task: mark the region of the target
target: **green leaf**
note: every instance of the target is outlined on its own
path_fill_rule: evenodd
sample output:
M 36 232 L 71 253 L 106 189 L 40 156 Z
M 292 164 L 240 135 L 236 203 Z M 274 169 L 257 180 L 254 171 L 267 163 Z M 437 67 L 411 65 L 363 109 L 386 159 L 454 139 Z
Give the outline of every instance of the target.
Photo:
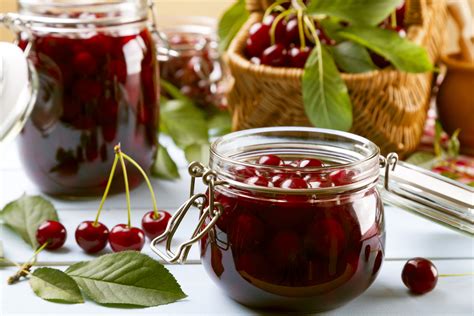
M 192 103 L 192 100 L 183 94 L 179 89 L 169 82 L 163 79 L 160 79 L 160 85 L 162 89 L 172 97 L 172 99 L 180 100 L 184 102 L 187 102 Z M 170 100 L 165 97 L 161 97 L 161 102 L 166 102 Z
M 35 237 L 38 226 L 47 220 L 53 220 L 58 221 L 58 215 L 53 205 L 47 200 L 40 196 L 30 196 L 24 195 L 18 199 L 7 204 L 2 211 L 4 223 L 23 238 L 26 242 L 30 244 L 33 249 L 37 249 L 38 245 Z
M 190 145 L 195 144 L 208 143 L 208 128 L 203 111 L 201 110 L 191 102 L 175 99 L 161 104 L 161 117 L 162 131 L 171 136 L 171 137 L 178 147 L 183 148 L 183 149 Z
M 218 24 L 219 48 L 221 52 L 225 51 L 228 47 L 230 43 L 235 36 L 249 17 L 249 13 L 245 7 L 245 0 L 239 0 L 224 12 Z
M 224 135 L 231 132 L 231 117 L 229 112 L 227 111 L 220 111 L 213 113 L 208 119 L 208 124 L 209 136 L 211 137 L 215 137 Z
M 451 158 L 456 158 L 458 155 L 459 157 L 460 147 L 460 142 L 458 138 L 458 136 L 461 130 L 460 129 L 456 129 L 452 134 L 448 142 L 447 155 Z
M 109 305 L 118 304 L 122 306 L 141 307 L 148 307 L 171 303 L 186 297 L 186 296 L 173 276 L 163 265 L 144 254 L 134 251 L 125 251 L 117 253 L 104 255 L 96 259 L 86 262 L 80 262 L 69 267 L 66 271 L 77 282 L 79 286 L 86 295 L 97 303 Z
M 427 169 L 431 169 L 438 161 L 438 159 L 433 153 L 420 151 L 421 152 L 416 152 L 409 157 L 406 161 L 407 162 Z
M 437 119 L 435 122 L 435 128 L 434 143 L 433 143 L 435 155 L 440 158 L 443 154 L 442 146 L 441 142 L 441 138 L 443 131 L 443 129 L 440 122 Z
M 83 297 L 77 284 L 70 276 L 60 270 L 49 268 L 38 268 L 31 274 L 29 282 L 31 287 L 36 295 L 45 300 L 54 302 L 75 304 L 84 302 Z
M 371 71 L 379 69 L 374 65 L 371 59 L 369 54 L 365 48 L 353 42 L 347 41 L 334 45 L 331 49 L 332 55 L 336 63 L 344 72 L 349 73 L 359 73 Z
M 340 18 L 353 24 L 376 25 L 386 18 L 401 2 L 401 0 L 312 0 L 308 6 L 308 11 L 310 14 L 317 15 L 323 14 Z
M 316 46 L 313 50 L 306 63 L 302 82 L 303 98 L 305 110 L 311 123 L 317 127 L 328 128 L 343 130 L 349 130 L 352 124 L 352 105 L 349 97 L 347 88 L 330 54 L 325 47 L 320 46 L 320 50 Z
M 346 39 L 354 42 L 366 47 L 390 61 L 396 68 L 402 71 L 416 73 L 421 73 L 433 70 L 433 66 L 430 60 L 427 52 L 423 47 L 419 46 L 405 38 L 401 38 L 395 31 L 367 26 L 353 26 L 345 28 L 339 32 L 339 35 Z
M 165 179 L 170 180 L 176 179 L 180 177 L 177 166 L 169 154 L 166 148 L 160 144 L 157 151 L 154 163 L 151 170 L 151 174 L 156 177 Z
M 189 163 L 190 162 L 197 161 L 207 165 L 209 161 L 209 154 L 210 146 L 207 142 L 207 144 L 194 144 L 189 146 L 184 149 L 185 156 Z

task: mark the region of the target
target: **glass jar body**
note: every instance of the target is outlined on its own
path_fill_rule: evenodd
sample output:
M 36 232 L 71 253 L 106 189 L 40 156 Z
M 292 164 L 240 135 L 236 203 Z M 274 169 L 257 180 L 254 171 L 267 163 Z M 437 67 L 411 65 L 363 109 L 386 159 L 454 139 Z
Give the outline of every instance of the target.
M 154 44 L 145 23 L 134 23 L 109 28 L 78 25 L 63 32 L 47 31 L 33 29 L 28 39 L 32 46 L 29 56 L 37 71 L 39 80 L 37 100 L 30 118 L 19 137 L 19 151 L 27 173 L 43 192 L 56 196 L 71 197 L 100 195 L 104 190 L 114 157 L 114 145 L 120 142 L 122 150 L 131 154 L 144 169 L 148 170 L 152 163 L 157 144 L 157 127 L 159 107 L 158 86 L 159 75 Z M 133 188 L 141 182 L 139 171 L 129 168 L 129 182 Z M 118 171 L 111 190 L 115 192 L 123 191 L 123 179 Z M 27 47 L 27 41 L 20 41 L 20 46 Z
M 161 29 L 167 40 L 167 44 L 173 53 L 166 56 L 160 56 L 160 74 L 161 78 L 171 83 L 181 91 L 185 95 L 191 99 L 200 107 L 211 113 L 217 109 L 223 110 L 227 109 L 227 102 L 224 95 L 226 87 L 226 80 L 227 76 L 224 64 L 220 57 L 218 49 L 217 35 L 215 34 L 216 22 L 214 19 L 201 17 L 188 17 L 180 19 L 173 17 L 173 19 L 167 23 L 165 18 L 164 25 Z M 162 91 L 166 97 L 170 97 L 166 93 L 166 91 Z
M 379 165 L 378 150 L 375 145 L 345 133 L 314 129 L 278 127 L 237 132 L 222 138 L 211 149 L 210 168 L 216 173 L 219 184 L 214 188 L 214 198 L 222 207 L 221 214 L 214 227 L 201 241 L 201 259 L 206 270 L 213 280 L 231 297 L 242 304 L 259 308 L 307 312 L 330 310 L 342 305 L 362 294 L 372 283 L 380 270 L 384 258 L 385 236 L 383 204 L 376 187 Z M 276 155 L 282 159 L 279 166 L 258 165 L 264 155 Z M 281 177 L 306 182 L 307 186 L 297 190 L 285 188 L 286 179 L 281 182 Z M 301 168 L 301 162 L 308 159 L 318 159 L 325 162 L 322 167 Z
M 384 255 L 385 235 L 383 217 L 383 205 L 375 187 L 360 192 L 336 195 L 326 199 L 306 200 L 278 198 L 269 198 L 254 196 L 245 196 L 234 190 L 216 191 L 216 201 L 223 205 L 224 211 L 216 226 L 215 234 L 210 234 L 201 241 L 202 261 L 208 273 L 227 294 L 242 304 L 262 308 L 273 308 L 306 311 L 323 311 L 338 307 L 360 295 L 373 283 L 380 269 Z

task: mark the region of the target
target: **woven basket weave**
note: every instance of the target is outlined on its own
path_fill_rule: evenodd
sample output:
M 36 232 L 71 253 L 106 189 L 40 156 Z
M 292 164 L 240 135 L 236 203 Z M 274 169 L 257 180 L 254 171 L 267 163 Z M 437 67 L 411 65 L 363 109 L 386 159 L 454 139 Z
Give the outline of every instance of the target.
M 416 149 L 420 141 L 430 101 L 433 73 L 411 74 L 397 71 L 391 68 L 359 74 L 341 74 L 348 88 L 353 107 L 353 125 L 350 131 L 373 140 L 381 149 L 382 153 L 397 152 L 402 156 Z M 303 70 L 295 68 L 278 68 L 252 64 L 244 55 L 245 42 L 251 25 L 262 19 L 264 10 L 273 1 L 269 0 L 247 0 L 247 8 L 251 13 L 249 18 L 232 42 L 228 51 L 228 62 L 234 81 L 232 88 L 229 93 L 229 102 L 233 115 L 233 130 L 270 126 L 311 126 L 304 110 L 301 89 Z M 407 35 L 410 40 L 426 48 L 432 61 L 437 61 L 444 45 L 445 38 L 444 33 L 447 16 L 444 0 L 407 0 L 405 23 L 409 26 Z

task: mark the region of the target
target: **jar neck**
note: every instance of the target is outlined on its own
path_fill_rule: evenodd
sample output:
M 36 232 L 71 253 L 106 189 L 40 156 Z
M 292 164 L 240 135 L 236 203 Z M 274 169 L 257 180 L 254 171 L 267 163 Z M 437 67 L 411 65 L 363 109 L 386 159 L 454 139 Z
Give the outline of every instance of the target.
M 80 2 L 72 0 L 61 1 L 57 0 L 48 1 L 38 0 L 19 0 L 18 2 L 21 19 L 26 21 L 28 25 L 33 31 L 54 32 L 59 32 L 63 33 L 100 28 L 116 28 L 125 25 L 146 23 L 148 14 L 148 6 L 146 0 L 112 0 L 108 1 L 100 0 L 89 0 Z
M 377 146 L 368 140 L 353 134 L 323 129 L 296 127 L 275 127 L 242 131 L 229 134 L 216 140 L 211 147 L 210 167 L 217 175 L 219 179 L 226 182 L 230 185 L 246 190 L 290 194 L 332 194 L 364 189 L 375 184 L 378 180 L 380 167 L 379 150 Z M 324 187 L 313 187 L 306 189 L 284 189 L 276 187 L 267 187 L 247 184 L 248 170 L 257 175 L 295 174 L 304 177 L 326 179 L 338 173 L 350 176 L 350 180 L 346 183 Z M 326 164 L 322 167 L 301 168 L 285 164 L 281 166 L 263 166 L 256 163 L 259 157 L 270 154 L 278 156 L 286 162 L 302 159 L 320 159 Z

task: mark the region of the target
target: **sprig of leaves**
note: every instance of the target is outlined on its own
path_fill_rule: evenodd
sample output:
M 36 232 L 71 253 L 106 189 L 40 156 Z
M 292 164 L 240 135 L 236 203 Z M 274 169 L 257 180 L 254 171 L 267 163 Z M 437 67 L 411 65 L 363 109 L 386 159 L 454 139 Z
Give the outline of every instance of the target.
M 433 71 L 433 66 L 425 49 L 399 36 L 396 32 L 375 27 L 401 4 L 401 0 L 311 0 L 306 8 L 305 14 L 318 21 L 328 35 L 340 44 L 333 47 L 323 46 L 314 49 L 307 61 L 302 81 L 302 92 L 305 111 L 312 124 L 319 127 L 347 130 L 352 126 L 352 106 L 347 88 L 339 73 L 339 69 L 349 73 L 358 73 L 377 70 L 369 55 L 370 51 L 382 56 L 390 62 L 396 69 L 407 72 L 418 73 Z M 220 28 L 222 47 L 227 47 L 230 39 L 236 32 L 229 31 L 231 25 L 242 27 L 243 22 L 239 20 L 234 23 L 237 16 L 246 17 L 243 2 L 239 0 L 221 19 L 219 25 L 228 27 Z
M 23 195 L 22 197 L 7 204 L 1 212 L 4 223 L 15 232 L 21 236 L 25 242 L 26 242 L 34 249 L 38 248 L 38 244 L 36 240 L 36 231 L 39 225 L 48 220 L 58 221 L 58 215 L 52 203 L 40 196 L 31 196 Z
M 167 81 L 161 80 L 161 87 L 172 99 L 162 97 L 160 111 L 160 132 L 168 136 L 172 139 L 176 146 L 183 150 L 186 158 L 189 162 L 196 161 L 207 163 L 209 155 L 210 138 L 222 135 L 230 131 L 230 116 L 228 112 L 216 110 L 212 111 L 205 111 L 198 106 L 189 98 L 180 92 L 181 91 Z M 164 146 L 160 146 L 152 169 L 152 175 L 162 178 L 171 180 L 179 177 L 178 167 Z

